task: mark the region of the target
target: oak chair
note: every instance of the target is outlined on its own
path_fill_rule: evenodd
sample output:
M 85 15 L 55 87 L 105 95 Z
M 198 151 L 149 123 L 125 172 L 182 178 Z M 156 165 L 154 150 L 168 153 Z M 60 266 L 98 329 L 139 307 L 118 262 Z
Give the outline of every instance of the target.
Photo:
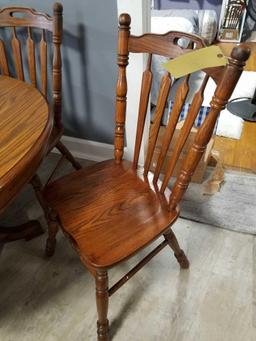
M 163 77 L 160 87 L 158 101 L 152 128 L 150 132 L 149 141 L 144 168 L 138 165 L 139 156 L 152 79 L 151 62 L 152 54 L 158 54 L 173 58 L 189 51 L 178 46 L 178 39 L 184 37 L 189 39 L 197 49 L 205 46 L 203 40 L 197 36 L 178 32 L 169 32 L 165 34 L 147 34 L 140 36 L 130 35 L 130 15 L 122 14 L 119 19 L 118 58 L 118 75 L 116 95 L 116 117 L 114 159 L 101 162 L 68 175 L 46 186 L 44 194 L 52 210 L 50 226 L 51 236 L 54 240 L 59 225 L 76 249 L 81 260 L 95 278 L 96 284 L 96 301 L 98 313 L 97 331 L 99 340 L 109 340 L 109 325 L 107 317 L 109 297 L 125 283 L 153 257 L 167 245 L 171 247 L 181 267 L 185 269 L 189 267 L 189 261 L 180 247 L 171 227 L 179 215 L 179 203 L 189 184 L 192 175 L 200 159 L 213 132 L 216 120 L 220 111 L 224 108 L 238 80 L 250 52 L 240 46 L 234 49 L 226 67 L 218 67 L 205 70 L 205 77 L 200 88 L 196 93 L 173 153 L 162 181 L 159 180 L 160 171 L 184 102 L 189 89 L 189 75 L 185 77 L 179 88 L 163 141 L 162 148 L 154 174 L 150 173 L 149 169 L 168 93 L 172 84 L 170 74 L 166 73 Z M 133 162 L 123 160 L 127 86 L 126 73 L 129 53 L 148 53 L 147 67 L 142 76 L 141 95 L 138 114 L 137 134 Z M 203 91 L 210 76 L 216 83 L 216 89 L 212 99 L 210 112 L 197 133 L 193 145 L 185 159 L 181 170 L 172 189 L 168 189 L 168 183 L 182 148 L 187 138 L 203 99 Z M 108 289 L 108 269 L 131 257 L 159 237 L 163 238 L 160 244 L 114 285 Z
M 62 21 L 63 6 L 59 3 L 55 3 L 53 7 L 53 17 L 30 8 L 20 7 L 6 7 L 0 9 L 0 29 L 1 33 L 0 44 L 0 70 L 2 75 L 14 77 L 22 81 L 28 81 L 42 93 L 48 100 L 51 105 L 54 118 L 54 127 L 51 134 L 49 142 L 48 153 L 55 147 L 59 150 L 62 156 L 57 165 L 58 166 L 65 157 L 71 163 L 75 169 L 80 169 L 81 165 L 77 162 L 69 151 L 60 140 L 63 134 L 63 126 L 61 118 L 61 75 L 61 48 L 63 28 Z M 46 219 L 48 220 L 49 213 L 47 205 L 42 194 L 42 185 L 39 178 L 36 174 L 31 182 L 40 203 L 45 213 Z M 48 252 L 50 253 L 53 246 L 48 244 Z M 48 77 L 50 69 L 53 77 Z M 57 167 L 56 167 L 50 177 L 51 178 Z M 52 87 L 48 90 L 49 84 Z

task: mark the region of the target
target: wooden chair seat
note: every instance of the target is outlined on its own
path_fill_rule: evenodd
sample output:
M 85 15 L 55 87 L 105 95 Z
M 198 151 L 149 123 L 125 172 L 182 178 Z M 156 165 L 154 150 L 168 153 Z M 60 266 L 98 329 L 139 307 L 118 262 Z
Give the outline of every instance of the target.
M 178 210 L 168 211 L 168 203 L 163 196 L 156 193 L 149 183 L 142 180 L 142 172 L 132 169 L 132 162 L 124 161 L 120 164 L 116 164 L 114 160 L 108 160 L 70 174 L 47 186 L 45 190 L 45 196 L 50 205 L 58 212 L 62 228 L 76 243 L 81 257 L 86 263 L 94 267 L 109 267 L 129 257 L 165 232 L 178 216 Z

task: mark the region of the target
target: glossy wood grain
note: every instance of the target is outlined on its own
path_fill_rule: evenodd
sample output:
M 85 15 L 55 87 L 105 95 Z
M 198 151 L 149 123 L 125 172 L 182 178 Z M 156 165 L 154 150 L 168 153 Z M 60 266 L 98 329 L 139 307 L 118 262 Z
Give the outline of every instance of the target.
M 114 158 L 97 164 L 64 177 L 48 185 L 44 193 L 53 215 L 51 222 L 53 231 L 57 231 L 58 223 L 77 251 L 82 261 L 95 278 L 97 310 L 98 314 L 97 329 L 99 341 L 108 341 L 110 337 L 107 317 L 108 309 L 108 297 L 122 286 L 154 256 L 169 244 L 182 269 L 189 268 L 189 261 L 180 247 L 171 227 L 179 215 L 179 204 L 212 134 L 219 113 L 224 107 L 241 74 L 244 65 L 249 55 L 249 51 L 240 47 L 235 48 L 226 68 L 212 68 L 205 71 L 207 75 L 191 104 L 188 117 L 174 150 L 173 163 L 176 164 L 178 156 L 188 137 L 203 98 L 203 92 L 209 76 L 213 76 L 217 86 L 212 99 L 210 112 L 197 133 L 172 190 L 167 187 L 160 191 L 162 185 L 157 176 L 153 182 L 153 175 L 149 170 L 168 96 L 171 86 L 171 75 L 165 73 L 160 86 L 153 126 L 149 136 L 148 148 L 144 167 L 137 166 L 144 127 L 147 104 L 152 81 L 151 66 L 151 53 L 162 54 L 173 58 L 188 52 L 177 45 L 177 40 L 185 35 L 191 42 L 191 49 L 205 46 L 203 40 L 196 36 L 175 32 L 170 32 L 164 35 L 147 34 L 140 37 L 130 36 L 130 18 L 128 14 L 122 14 L 119 19 L 118 51 L 118 75 L 116 93 L 116 116 Z M 141 97 L 138 112 L 138 124 L 133 162 L 123 160 L 126 108 L 127 81 L 126 74 L 130 52 L 149 52 L 149 61 L 142 78 Z M 158 245 L 114 285 L 108 290 L 108 269 L 120 262 L 129 258 L 161 236 L 163 240 Z M 175 102 L 174 114 L 168 129 L 164 149 L 170 143 L 184 102 L 189 89 L 189 74 L 179 88 Z M 55 245 L 56 240 L 53 232 L 46 243 Z M 170 175 L 166 166 L 167 176 L 165 180 L 167 186 Z M 161 158 L 167 154 L 165 150 Z
M 10 30 L 11 34 L 11 42 L 6 39 L 0 39 L 0 70 L 2 75 L 9 75 L 18 79 L 27 81 L 39 89 L 53 106 L 54 123 L 55 129 L 53 131 L 54 135 L 51 139 L 56 142 L 55 145 L 50 144 L 51 149 L 58 144 L 61 144 L 60 139 L 63 132 L 63 126 L 61 118 L 62 104 L 62 79 L 61 70 L 62 66 L 61 57 L 61 51 L 63 24 L 63 6 L 59 3 L 53 3 L 53 16 L 25 7 L 20 7 L 16 6 L 0 8 L 0 29 Z M 73 164 L 74 168 L 82 168 L 68 150 L 63 147 L 65 157 Z M 11 60 L 13 60 L 15 69 L 15 74 L 9 72 Z M 52 81 L 52 92 L 47 91 L 50 81 Z M 48 79 L 48 71 L 51 67 L 52 79 Z M 25 79 L 24 76 L 27 66 L 29 79 Z M 48 45 L 52 46 L 52 53 L 48 53 Z M 38 42 L 37 33 L 41 34 L 41 38 Z M 36 54 L 38 54 L 38 63 L 36 63 Z M 26 48 L 21 47 L 25 41 Z M 11 44 L 11 48 L 7 49 Z M 8 54 L 5 53 L 8 49 Z
M 181 48 L 178 44 L 178 39 L 183 38 L 187 38 L 193 41 L 197 48 L 201 48 L 206 46 L 206 42 L 199 36 L 177 31 L 172 31 L 165 34 L 157 34 L 147 33 L 141 36 L 135 36 L 131 35 L 129 41 L 129 51 L 135 53 L 150 53 L 165 56 L 170 58 L 174 58 L 178 56 L 191 51 L 189 48 L 185 49 Z
M 60 220 L 64 230 L 71 236 L 85 262 L 96 267 L 109 267 L 133 254 L 163 233 L 177 217 L 177 211 L 170 212 L 167 210 L 168 204 L 168 199 L 157 195 L 150 185 L 143 180 L 142 171 L 134 171 L 130 162 L 124 161 L 119 165 L 112 160 L 108 160 L 97 164 L 69 175 L 61 180 L 49 185 L 46 192 L 46 198 L 52 208 L 61 213 Z
M 159 93 L 156 108 L 154 115 L 152 126 L 149 137 L 148 146 L 145 163 L 144 166 L 144 175 L 147 175 L 148 173 L 156 143 L 159 132 L 161 122 L 166 104 L 171 85 L 171 79 L 169 73 L 166 73 L 163 77 L 161 81 Z
M 134 154 L 133 165 L 136 169 L 137 168 L 140 150 L 141 146 L 142 138 L 144 130 L 147 111 L 149 102 L 149 98 L 151 89 L 152 81 L 152 77 L 153 77 L 151 69 L 152 55 L 150 54 L 148 58 L 147 69 L 143 72 L 141 88 L 140 100 L 138 114 L 137 128 L 135 145 Z
M 168 122 L 166 127 L 166 131 L 163 139 L 159 157 L 157 161 L 157 165 L 154 174 L 154 178 L 153 180 L 155 184 L 158 180 L 163 164 L 166 158 L 166 154 L 168 150 L 169 146 L 174 134 L 179 118 L 182 109 L 185 103 L 186 98 L 189 91 L 189 83 L 188 85 L 190 75 L 187 75 L 182 82 L 177 90 L 177 94 L 176 94 L 175 98 Z
M 41 72 L 41 90 L 45 97 L 46 95 L 47 97 L 47 44 L 45 38 L 45 32 L 43 29 L 40 44 L 40 54 Z
M 15 68 L 15 74 L 10 75 L 24 81 L 24 73 L 26 69 L 25 61 L 27 58 L 28 64 L 28 69 L 29 81 L 43 93 L 46 98 L 53 102 L 55 114 L 55 107 L 57 112 L 55 115 L 60 121 L 61 99 L 61 77 L 59 76 L 61 65 L 61 59 L 60 48 L 62 33 L 62 5 L 56 2 L 53 7 L 54 13 L 52 17 L 46 14 L 27 7 L 21 7 L 15 6 L 2 8 L 0 11 L 0 29 L 10 30 L 11 34 L 11 49 L 8 50 L 9 56 L 13 59 Z M 47 84 L 49 80 L 47 78 L 47 67 L 48 63 L 46 33 L 50 31 L 49 43 L 53 45 L 53 56 L 49 58 L 55 61 L 50 63 L 55 69 L 54 74 L 57 68 L 57 77 L 53 75 L 53 95 L 48 98 L 47 89 Z M 9 43 L 6 39 L 1 41 L 0 53 L 4 60 L 0 64 L 2 74 L 7 75 L 7 67 L 10 62 L 4 53 L 7 49 Z M 40 28 L 41 33 L 41 39 L 39 43 L 37 42 L 36 35 L 39 31 Z M 35 60 L 35 55 L 38 48 L 39 60 L 38 66 Z M 40 82 L 36 81 L 36 74 L 40 74 Z M 26 44 L 26 49 L 21 48 L 24 40 Z M 55 102 L 59 103 L 56 106 Z M 35 33 L 35 28 L 37 29 Z
M 123 157 L 124 141 L 124 129 L 126 114 L 126 101 L 127 87 L 126 68 L 128 64 L 128 41 L 130 33 L 130 28 L 126 24 L 125 18 L 119 22 L 118 47 L 117 55 L 118 73 L 118 77 L 116 87 L 116 101 L 115 124 L 115 137 L 114 144 L 115 152 L 114 151 L 116 163 L 119 163 Z
M 1 134 L 0 145 L 0 210 L 2 210 L 14 196 L 18 193 L 20 189 L 34 174 L 39 163 L 44 155 L 47 151 L 47 141 L 50 135 L 52 127 L 52 120 L 48 108 L 48 104 L 42 95 L 32 86 L 20 81 L 4 76 L 0 76 L 0 130 Z
M 31 29 L 32 28 L 28 27 L 28 37 L 27 41 L 28 59 L 29 73 L 31 82 L 36 88 L 37 86 L 36 71 L 36 67 L 35 50 L 35 43 L 33 39 L 32 38 L 32 34 Z
M 8 64 L 6 51 L 5 46 L 5 45 L 2 39 L 0 39 L 0 66 L 2 74 L 6 76 L 9 76 L 9 68 Z
M 17 37 L 16 29 L 17 28 L 13 27 L 13 35 L 11 43 L 13 52 L 15 69 L 17 78 L 20 80 L 24 81 L 24 75 L 23 64 L 21 48 L 21 43 L 19 39 Z

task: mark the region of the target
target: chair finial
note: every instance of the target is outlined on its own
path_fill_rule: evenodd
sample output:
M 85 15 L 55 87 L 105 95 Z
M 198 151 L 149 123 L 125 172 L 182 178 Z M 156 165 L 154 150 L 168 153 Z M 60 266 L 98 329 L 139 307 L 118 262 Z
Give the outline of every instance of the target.
M 53 9 L 54 13 L 60 13 L 60 15 L 63 11 L 63 5 L 61 3 L 57 2 L 56 1 L 53 5 Z
M 235 59 L 241 62 L 245 62 L 249 57 L 251 52 L 249 47 L 245 45 L 239 45 L 234 47 L 231 53 L 231 58 L 234 59 Z
M 130 15 L 126 13 L 122 13 L 121 15 L 120 13 L 119 20 L 119 25 L 122 26 L 130 26 L 131 20 L 131 19 Z

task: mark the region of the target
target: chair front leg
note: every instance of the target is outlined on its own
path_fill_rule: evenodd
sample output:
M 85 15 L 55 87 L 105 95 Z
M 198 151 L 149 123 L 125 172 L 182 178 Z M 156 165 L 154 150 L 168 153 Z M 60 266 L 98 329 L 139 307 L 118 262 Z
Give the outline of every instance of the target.
M 189 268 L 189 261 L 186 256 L 184 252 L 180 247 L 177 239 L 173 231 L 170 228 L 169 232 L 165 233 L 164 236 L 168 243 L 168 244 L 174 252 L 174 255 L 179 263 L 181 268 L 185 269 Z
M 109 323 L 107 318 L 108 308 L 109 295 L 108 290 L 108 276 L 107 271 L 98 271 L 97 269 L 95 278 L 96 284 L 96 301 L 98 316 L 97 327 L 98 341 L 109 341 Z

